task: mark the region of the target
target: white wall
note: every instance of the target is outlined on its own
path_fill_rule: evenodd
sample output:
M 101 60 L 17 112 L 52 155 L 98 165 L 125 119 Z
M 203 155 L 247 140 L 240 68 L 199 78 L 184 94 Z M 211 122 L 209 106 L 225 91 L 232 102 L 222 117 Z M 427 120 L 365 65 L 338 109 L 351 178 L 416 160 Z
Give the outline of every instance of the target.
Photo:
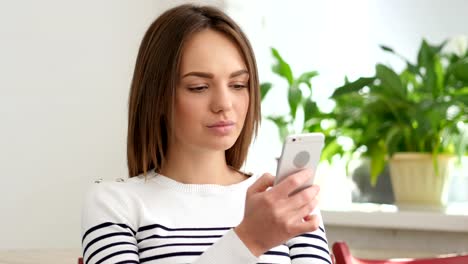
M 125 153 L 127 102 L 130 81 L 139 43 L 146 29 L 156 16 L 170 6 L 183 2 L 166 0 L 76 1 L 45 0 L 0 1 L 0 245 L 0 249 L 17 248 L 80 248 L 80 215 L 82 196 L 93 180 L 99 178 L 112 179 L 127 176 Z M 269 72 L 271 60 L 267 46 L 277 46 L 296 71 L 319 70 L 322 75 L 314 85 L 323 97 L 340 83 L 344 74 L 355 74 L 371 70 L 376 59 L 381 58 L 376 46 L 377 42 L 388 44 L 408 55 L 413 55 L 421 36 L 436 40 L 466 32 L 468 3 L 461 0 L 403 1 L 328 1 L 229 1 L 208 1 L 226 9 L 244 27 L 252 42 L 257 53 L 262 81 L 274 79 Z M 265 121 L 247 166 L 256 172 L 271 171 L 275 168 L 273 158 L 279 151 L 276 129 Z M 281 88 L 270 95 L 270 104 L 282 99 Z M 273 113 L 273 107 L 265 105 L 264 113 Z
M 41 1 L 0 1 L 0 219 L 0 249 L 17 248 L 80 248 L 80 215 L 82 196 L 89 185 L 97 178 L 113 179 L 127 176 L 126 161 L 126 144 L 127 106 L 129 86 L 140 41 L 149 24 L 164 10 L 171 6 L 185 1 L 119 1 L 103 0 L 69 1 L 53 0 Z M 221 6 L 223 1 L 205 1 Z

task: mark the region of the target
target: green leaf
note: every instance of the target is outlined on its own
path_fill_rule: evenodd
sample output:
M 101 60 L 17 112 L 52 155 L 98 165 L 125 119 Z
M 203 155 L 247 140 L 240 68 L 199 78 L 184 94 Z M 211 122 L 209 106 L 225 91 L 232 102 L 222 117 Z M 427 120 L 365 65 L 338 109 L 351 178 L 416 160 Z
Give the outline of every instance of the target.
M 393 49 L 385 45 L 379 45 L 382 50 L 383 48 L 383 50 L 388 52 L 395 53 Z
M 442 64 L 441 59 L 439 56 L 435 56 L 434 61 L 434 67 L 435 81 L 435 85 L 433 93 L 433 97 L 435 98 L 440 95 L 443 94 L 445 89 L 444 84 L 444 72 Z
M 272 87 L 272 84 L 268 82 L 264 83 L 263 82 L 260 86 L 261 96 L 261 100 L 265 100 L 264 99 L 266 95 Z
M 419 66 L 423 66 L 425 64 L 420 62 L 425 59 L 424 56 L 430 55 L 431 58 L 433 55 L 440 54 L 441 51 L 446 42 L 447 41 L 443 41 L 441 44 L 437 45 L 432 45 L 428 43 L 424 38 L 421 43 L 420 50 L 419 48 L 418 55 L 418 62 Z
M 312 85 L 310 81 L 313 77 L 317 76 L 320 74 L 316 71 L 312 71 L 310 72 L 306 72 L 302 74 L 301 75 L 296 81 L 297 86 L 299 86 L 299 84 L 304 83 L 308 86 L 311 92 L 312 92 Z
M 394 126 L 393 126 L 389 129 L 385 139 L 385 143 L 386 145 L 390 156 L 395 152 L 398 150 L 398 146 L 402 138 L 401 129 L 396 123 Z
M 292 71 L 288 63 L 285 62 L 279 53 L 275 48 L 271 48 L 272 54 L 273 56 L 276 60 L 275 64 L 272 67 L 272 71 L 282 77 L 285 78 L 290 86 L 293 84 L 293 80 L 294 80 Z
M 437 53 L 437 48 L 431 46 L 423 39 L 418 55 L 418 63 L 419 67 L 424 68 L 425 72 L 423 76 L 423 84 L 422 88 L 427 91 L 430 91 L 435 98 L 438 93 L 437 86 L 437 82 L 435 70 L 434 66 L 435 62 L 434 62 L 436 51 Z
M 304 100 L 306 101 L 303 103 L 304 107 L 304 122 L 306 122 L 312 118 L 318 113 L 320 112 L 316 103 L 311 100 L 311 97 L 308 98 Z
M 327 142 L 324 147 L 321 154 L 321 160 L 327 160 L 330 164 L 334 155 L 343 153 L 343 151 L 341 145 L 338 144 L 336 138 L 331 141 Z
M 301 102 L 302 98 L 302 93 L 300 89 L 294 86 L 292 86 L 288 91 L 288 101 L 292 117 L 295 119 L 298 106 Z
M 369 150 L 371 161 L 370 163 L 371 175 L 370 181 L 372 186 L 376 186 L 379 175 L 383 170 L 385 166 L 385 148 L 381 140 L 378 145 L 377 144 L 371 148 Z
M 418 68 L 401 55 L 396 52 L 391 48 L 387 46 L 383 45 L 380 45 L 380 48 L 395 55 L 404 61 L 407 65 L 408 70 L 413 73 L 416 74 L 418 73 Z
M 458 79 L 468 82 L 468 58 L 466 58 L 454 64 L 451 70 L 454 76 Z
M 458 89 L 452 91 L 448 94 L 450 95 L 455 99 L 459 99 L 457 98 L 468 96 L 468 86 L 466 87 L 462 87 Z
M 412 64 L 409 62 L 407 62 L 407 67 L 408 71 L 414 74 L 419 74 L 419 70 L 417 66 Z
M 304 124 L 303 133 L 316 132 L 322 131 L 323 133 L 323 129 L 322 129 L 320 124 L 320 120 L 316 119 L 311 119 L 309 123 Z
M 335 90 L 331 97 L 336 98 L 343 95 L 356 92 L 360 90 L 364 87 L 371 85 L 374 82 L 375 78 L 373 77 L 362 77 L 357 80 L 353 82 L 348 83 L 340 87 Z
M 385 89 L 385 93 L 388 95 L 393 95 L 397 96 L 401 98 L 404 98 L 406 94 L 406 90 L 403 86 L 399 76 L 391 69 L 385 65 L 379 64 L 376 67 L 376 74 L 377 78 L 381 81 L 381 86 Z
M 405 87 L 407 87 L 410 85 L 414 86 L 412 87 L 417 87 L 418 83 L 417 84 L 416 74 L 415 74 L 408 69 L 406 69 L 400 73 L 400 80 L 402 81 L 402 85 Z
M 458 89 L 451 92 L 450 95 L 453 97 L 452 102 L 453 100 L 455 105 L 457 102 L 464 106 L 464 107 L 468 112 L 468 109 L 465 107 L 468 106 L 468 86 L 466 87 L 462 87 Z
M 350 82 L 348 76 L 345 76 L 344 80 L 345 84 L 349 84 Z

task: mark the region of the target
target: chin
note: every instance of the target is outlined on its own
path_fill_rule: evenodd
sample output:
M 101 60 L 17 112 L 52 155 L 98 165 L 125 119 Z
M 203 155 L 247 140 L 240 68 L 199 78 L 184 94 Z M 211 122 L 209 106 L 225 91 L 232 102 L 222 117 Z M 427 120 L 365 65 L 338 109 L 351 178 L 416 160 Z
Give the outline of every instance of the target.
M 223 138 L 218 137 L 214 137 L 208 140 L 210 141 L 205 145 L 209 146 L 208 148 L 215 150 L 224 151 L 231 148 L 235 143 L 237 139 L 237 137 L 221 137 Z

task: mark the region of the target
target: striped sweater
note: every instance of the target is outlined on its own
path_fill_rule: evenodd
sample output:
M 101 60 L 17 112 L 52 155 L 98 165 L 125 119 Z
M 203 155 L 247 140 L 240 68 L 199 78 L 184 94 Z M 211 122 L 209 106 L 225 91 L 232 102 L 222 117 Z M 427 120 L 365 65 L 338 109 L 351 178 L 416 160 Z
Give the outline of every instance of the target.
M 82 212 L 82 242 L 84 263 L 148 263 L 157 264 L 168 263 L 225 264 L 276 263 L 280 264 L 287 263 L 300 264 L 304 263 L 331 264 L 323 223 L 318 230 L 295 237 L 283 244 L 273 248 L 258 258 L 246 247 L 233 230 L 243 218 L 246 190 L 259 177 L 253 176 L 242 182 L 227 186 L 208 184 L 184 184 L 150 171 L 146 178 L 142 175 L 122 181 L 106 181 L 94 184 L 86 195 Z

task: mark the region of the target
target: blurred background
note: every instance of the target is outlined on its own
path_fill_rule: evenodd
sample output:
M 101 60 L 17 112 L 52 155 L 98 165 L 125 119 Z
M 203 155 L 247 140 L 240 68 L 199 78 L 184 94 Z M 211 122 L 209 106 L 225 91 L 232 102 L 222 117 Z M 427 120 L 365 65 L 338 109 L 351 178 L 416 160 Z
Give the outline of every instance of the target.
M 295 72 L 318 71 L 312 82 L 313 97 L 320 108 L 326 111 L 334 107 L 329 98 L 335 89 L 343 84 L 346 76 L 352 81 L 361 76 L 373 76 L 377 61 L 399 69 L 405 66 L 403 62 L 381 49 L 380 44 L 389 46 L 411 61 L 415 61 L 422 38 L 436 44 L 448 39 L 468 35 L 468 2 L 463 0 L 412 0 L 309 1 L 305 0 L 271 1 L 224 0 L 214 1 L 129 0 L 71 1 L 48 0 L 40 1 L 25 0 L 15 1 L 0 0 L 0 246 L 0 250 L 39 249 L 71 249 L 73 253 L 79 254 L 80 242 L 80 216 L 83 197 L 88 187 L 97 179 L 113 180 L 127 177 L 126 160 L 127 105 L 131 78 L 140 41 L 151 22 L 166 9 L 181 3 L 192 2 L 214 5 L 224 10 L 238 22 L 249 37 L 256 53 L 261 82 L 271 82 L 273 86 L 262 105 L 263 115 L 285 114 L 290 110 L 284 100 L 287 83 L 271 71 L 274 61 L 270 48 L 275 47 Z M 322 200 L 324 208 L 336 208 L 351 205 L 351 192 L 355 185 L 345 171 L 342 160 L 334 159 L 334 163 L 321 166 L 318 180 L 322 185 Z M 275 172 L 275 157 L 280 156 L 281 148 L 277 127 L 270 120 L 264 120 L 259 134 L 251 150 L 245 169 L 254 173 Z M 460 188 L 465 188 L 468 182 L 464 167 L 457 169 Z M 460 193 L 450 199 L 462 203 L 466 201 L 465 189 L 461 189 Z M 466 212 L 468 207 L 460 206 L 458 210 Z

